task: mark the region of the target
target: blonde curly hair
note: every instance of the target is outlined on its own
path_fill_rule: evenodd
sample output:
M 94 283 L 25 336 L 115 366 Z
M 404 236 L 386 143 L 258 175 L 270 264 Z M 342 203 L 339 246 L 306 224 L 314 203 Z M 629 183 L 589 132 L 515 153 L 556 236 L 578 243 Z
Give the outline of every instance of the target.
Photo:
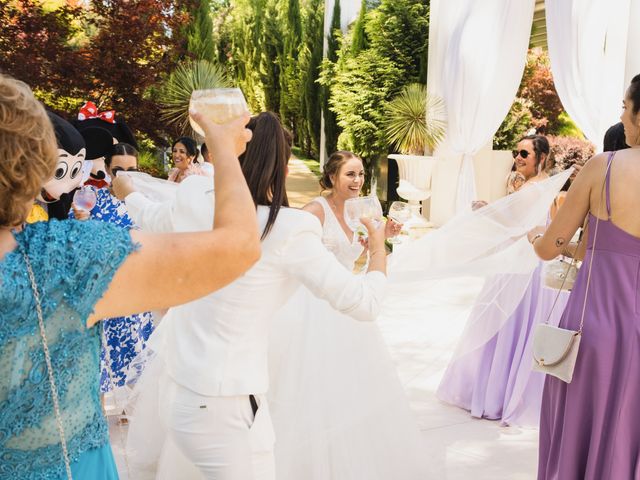
M 30 88 L 24 83 L 6 75 L 0 74 L 0 227 L 11 227 L 19 225 L 24 222 L 31 208 L 33 201 L 46 181 L 52 176 L 57 162 L 57 144 L 54 130 L 42 104 L 36 100 Z

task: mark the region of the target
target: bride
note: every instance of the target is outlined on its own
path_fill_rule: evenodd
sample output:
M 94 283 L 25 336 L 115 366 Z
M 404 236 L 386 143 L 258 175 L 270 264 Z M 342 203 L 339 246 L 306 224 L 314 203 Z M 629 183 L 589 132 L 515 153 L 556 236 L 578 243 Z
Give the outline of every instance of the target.
M 427 476 L 422 438 L 393 364 L 376 324 L 349 322 L 326 301 L 318 298 L 302 286 L 296 294 L 274 319 L 270 344 L 270 388 L 268 397 L 277 439 L 275 450 L 278 480 L 350 480 L 423 479 Z M 345 200 L 359 196 L 364 180 L 364 168 L 361 160 L 351 152 L 340 151 L 331 155 L 324 167 L 321 185 L 329 194 L 315 199 L 303 208 L 316 216 L 322 224 L 322 243 L 351 272 L 364 249 L 345 223 L 343 212 Z M 396 235 L 401 225 L 388 221 L 387 235 Z
M 129 462 L 152 471 L 159 459 L 158 478 L 198 478 L 231 480 L 276 479 L 273 453 L 274 437 L 266 396 L 268 385 L 267 353 L 270 318 L 301 285 L 331 304 L 333 308 L 350 316 L 342 320 L 353 324 L 355 320 L 372 321 L 377 314 L 386 286 L 386 257 L 384 249 L 384 229 L 363 218 L 369 234 L 370 261 L 367 275 L 355 276 L 324 248 L 321 242 L 321 226 L 315 217 L 303 211 L 287 208 L 285 180 L 290 148 L 277 116 L 267 112 L 252 118 L 248 125 L 254 135 L 239 161 L 257 207 L 262 240 L 262 258 L 245 276 L 215 294 L 170 310 L 156 331 L 147 350 L 155 350 L 158 356 L 149 363 L 134 392 L 138 397 L 130 427 L 127 447 Z M 131 216 L 142 229 L 176 228 L 178 219 L 184 229 L 186 219 L 192 218 L 191 229 L 206 229 L 213 219 L 210 197 L 210 184 L 193 175 L 179 184 L 175 201 L 167 205 L 151 203 L 119 186 L 120 194 L 125 196 Z M 172 214 L 156 223 L 158 209 Z M 146 473 L 138 470 L 134 478 L 142 478 Z

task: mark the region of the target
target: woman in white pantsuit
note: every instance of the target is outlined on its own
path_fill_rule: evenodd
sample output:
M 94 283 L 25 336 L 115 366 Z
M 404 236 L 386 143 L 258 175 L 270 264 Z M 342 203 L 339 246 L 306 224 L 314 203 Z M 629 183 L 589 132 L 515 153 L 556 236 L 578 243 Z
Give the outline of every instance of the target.
M 367 275 L 354 276 L 321 244 L 322 228 L 317 218 L 304 211 L 287 208 L 285 181 L 290 148 L 280 122 L 274 114 L 262 113 L 249 122 L 253 137 L 240 161 L 257 209 L 259 227 L 262 232 L 262 258 L 246 275 L 219 292 L 169 311 L 152 338 L 150 348 L 159 354 L 148 366 L 137 386 L 139 396 L 131 425 L 128 445 L 129 463 L 140 462 L 151 468 L 161 455 L 160 467 L 176 461 L 174 446 L 200 473 L 190 477 L 182 471 L 179 477 L 230 480 L 275 479 L 273 460 L 274 435 L 265 395 L 268 388 L 267 352 L 270 318 L 302 284 L 337 310 L 357 320 L 370 321 L 377 315 L 386 285 L 386 255 L 384 247 L 384 223 L 376 229 L 365 219 L 369 234 L 370 261 Z M 180 184 L 175 200 L 164 205 L 151 203 L 139 193 L 130 193 L 121 185 L 131 217 L 143 229 L 209 229 L 213 219 L 211 202 L 206 200 L 209 184 L 196 177 L 190 177 Z M 162 418 L 166 418 L 166 438 L 162 431 Z M 191 226 L 184 226 L 186 217 L 192 218 Z M 135 479 L 144 475 L 137 472 Z

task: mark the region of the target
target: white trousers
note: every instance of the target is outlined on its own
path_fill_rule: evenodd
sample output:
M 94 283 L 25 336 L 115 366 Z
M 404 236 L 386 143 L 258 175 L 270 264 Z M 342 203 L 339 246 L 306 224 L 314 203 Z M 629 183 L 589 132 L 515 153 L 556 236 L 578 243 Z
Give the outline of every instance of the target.
M 203 396 L 174 383 L 170 389 L 170 403 L 168 419 L 169 441 L 165 446 L 160 464 L 158 478 L 198 478 L 197 474 L 187 476 L 184 459 L 195 466 L 199 472 L 199 478 L 209 480 L 275 480 L 274 443 L 274 433 L 265 395 L 255 395 L 259 408 L 254 416 L 248 395 L 221 397 Z M 180 473 L 179 477 L 172 476 L 177 469 Z M 177 455 L 169 453 L 173 449 L 179 451 Z M 180 454 L 185 458 L 180 459 Z

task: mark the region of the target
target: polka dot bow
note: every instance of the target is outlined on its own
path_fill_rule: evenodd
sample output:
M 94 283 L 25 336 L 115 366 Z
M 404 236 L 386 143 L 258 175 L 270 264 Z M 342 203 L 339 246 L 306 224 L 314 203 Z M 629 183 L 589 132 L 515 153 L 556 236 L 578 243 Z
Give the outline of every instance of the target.
M 98 118 L 104 121 L 111 123 L 115 123 L 115 110 L 100 112 L 95 104 L 91 101 L 87 101 L 80 109 L 78 116 L 78 120 L 82 121 L 94 118 Z

